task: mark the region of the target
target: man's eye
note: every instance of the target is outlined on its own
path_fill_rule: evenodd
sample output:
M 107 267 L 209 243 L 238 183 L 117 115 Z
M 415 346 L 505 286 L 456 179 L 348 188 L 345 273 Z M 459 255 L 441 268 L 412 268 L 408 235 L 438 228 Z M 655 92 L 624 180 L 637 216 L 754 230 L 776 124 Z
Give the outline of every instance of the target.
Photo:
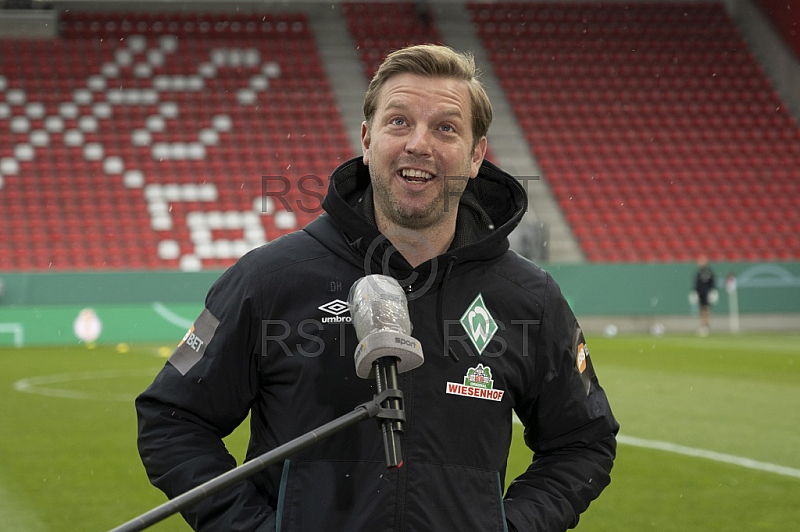
M 454 130 L 453 126 L 449 124 L 444 124 L 439 128 L 443 131 L 448 132 L 453 132 Z
M 405 120 L 402 118 L 394 118 L 391 120 L 391 124 L 394 125 L 403 125 L 405 124 Z

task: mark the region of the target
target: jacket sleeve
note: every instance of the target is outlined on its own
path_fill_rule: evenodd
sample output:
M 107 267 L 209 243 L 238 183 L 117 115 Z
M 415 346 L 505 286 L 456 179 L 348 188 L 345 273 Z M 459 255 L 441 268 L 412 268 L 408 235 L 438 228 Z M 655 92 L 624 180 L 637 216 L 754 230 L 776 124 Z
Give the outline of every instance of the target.
M 241 261 L 221 276 L 208 293 L 203 311 L 151 385 L 136 400 L 138 420 L 138 448 L 150 481 L 171 499 L 206 481 L 236 467 L 236 463 L 221 440 L 233 431 L 246 417 L 258 390 L 258 340 L 259 336 L 258 315 L 254 307 L 258 299 L 250 296 L 259 288 L 248 277 Z M 269 521 L 274 522 L 273 511 L 249 481 L 244 481 L 203 500 L 182 513 L 187 522 L 196 530 L 256 531 L 267 530 Z
M 580 515 L 610 482 L 610 473 L 616 453 L 616 436 L 619 427 L 611 412 L 605 393 L 598 383 L 582 333 L 573 314 L 554 281 L 548 276 L 545 302 L 538 336 L 535 340 L 534 369 L 527 398 L 515 408 L 525 427 L 524 433 L 526 445 L 534 451 L 533 461 L 527 470 L 512 482 L 506 494 L 505 508 L 510 527 L 519 531 L 556 532 L 576 527 Z

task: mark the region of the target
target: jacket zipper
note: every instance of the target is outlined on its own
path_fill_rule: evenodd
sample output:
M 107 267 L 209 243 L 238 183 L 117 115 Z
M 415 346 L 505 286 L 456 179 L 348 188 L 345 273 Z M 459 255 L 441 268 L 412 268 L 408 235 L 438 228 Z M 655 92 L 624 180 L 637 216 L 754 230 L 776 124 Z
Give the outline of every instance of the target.
M 284 503 L 288 482 L 289 470 L 292 462 L 288 459 L 284 461 L 279 488 L 279 493 L 276 510 L 276 532 L 280 532 L 283 518 Z
M 402 532 L 405 530 L 406 500 L 409 461 L 408 456 L 407 434 L 409 427 L 408 421 L 405 425 L 405 430 L 402 441 L 402 446 L 403 457 L 405 464 L 397 470 L 396 496 L 395 531 Z M 399 383 L 400 387 L 404 392 L 404 409 L 408 420 L 410 417 L 411 403 L 409 400 L 412 395 L 411 391 L 412 385 L 412 376 L 410 371 L 399 376 L 400 381 Z

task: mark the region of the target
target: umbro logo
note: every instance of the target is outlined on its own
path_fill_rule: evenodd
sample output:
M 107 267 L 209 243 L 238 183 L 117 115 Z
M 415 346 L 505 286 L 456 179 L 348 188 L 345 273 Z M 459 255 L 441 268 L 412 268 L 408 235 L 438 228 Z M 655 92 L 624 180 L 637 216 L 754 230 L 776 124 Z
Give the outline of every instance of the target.
M 318 309 L 333 315 L 337 316 L 349 311 L 349 306 L 347 302 L 337 299 L 336 299 L 318 307 Z
M 335 299 L 318 307 L 318 309 L 331 315 L 332 316 L 326 316 L 321 319 L 322 323 L 350 323 L 353 321 L 350 315 L 344 316 L 341 315 L 350 311 L 348 303 L 339 299 Z

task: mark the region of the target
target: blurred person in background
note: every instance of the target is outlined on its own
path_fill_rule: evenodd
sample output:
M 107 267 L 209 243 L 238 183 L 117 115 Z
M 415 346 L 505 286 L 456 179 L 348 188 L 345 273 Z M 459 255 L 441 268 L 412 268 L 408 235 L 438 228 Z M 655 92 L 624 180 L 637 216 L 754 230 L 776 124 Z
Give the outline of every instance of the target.
M 714 274 L 705 256 L 699 256 L 697 262 L 697 269 L 694 279 L 694 288 L 699 306 L 700 325 L 699 332 L 700 336 L 707 336 L 710 332 L 710 322 L 711 306 L 717 301 L 717 293 Z

